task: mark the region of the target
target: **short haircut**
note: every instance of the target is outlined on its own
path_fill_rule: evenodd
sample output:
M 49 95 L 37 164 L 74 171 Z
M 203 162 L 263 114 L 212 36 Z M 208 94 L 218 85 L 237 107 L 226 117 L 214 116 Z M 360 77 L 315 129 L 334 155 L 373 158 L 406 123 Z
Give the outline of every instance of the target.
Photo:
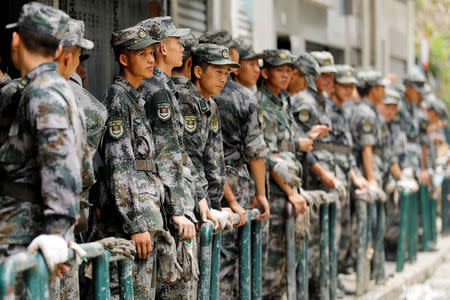
M 48 36 L 44 36 L 34 32 L 18 29 L 18 33 L 20 36 L 22 42 L 27 50 L 33 53 L 37 53 L 44 56 L 49 57 L 53 57 L 60 43 L 56 38 Z
M 196 79 L 197 81 L 197 77 L 196 77 L 194 72 L 195 66 L 199 66 L 204 72 L 208 68 L 209 64 L 204 62 L 198 62 L 198 60 L 194 60 L 194 58 L 193 56 L 191 71 L 191 81 L 194 82 L 195 82 Z
M 367 86 L 363 87 L 357 87 L 358 92 L 362 98 L 363 97 L 364 97 L 368 95 L 372 86 Z

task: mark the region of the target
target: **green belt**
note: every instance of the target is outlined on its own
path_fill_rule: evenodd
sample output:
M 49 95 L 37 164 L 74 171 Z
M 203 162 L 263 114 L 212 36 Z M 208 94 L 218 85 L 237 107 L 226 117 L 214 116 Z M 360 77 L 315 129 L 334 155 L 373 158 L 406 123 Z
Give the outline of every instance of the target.
M 350 154 L 351 152 L 351 147 L 342 145 L 337 145 L 319 142 L 315 142 L 313 147 L 314 147 L 315 150 L 326 150 L 332 152 L 337 152 L 345 154 Z
M 31 184 L 25 183 L 20 183 L 4 181 L 0 181 L 0 196 L 8 196 L 24 202 L 40 203 L 41 197 L 38 187 Z
M 155 174 L 157 173 L 157 169 L 155 164 L 153 160 L 135 160 L 136 166 L 136 170 L 139 171 L 147 171 L 151 172 Z

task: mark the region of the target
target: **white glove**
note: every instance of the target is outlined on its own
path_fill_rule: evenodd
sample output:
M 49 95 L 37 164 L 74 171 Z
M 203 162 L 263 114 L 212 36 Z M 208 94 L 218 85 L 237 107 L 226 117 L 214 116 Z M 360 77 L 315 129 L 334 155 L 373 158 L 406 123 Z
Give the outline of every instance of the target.
M 301 179 L 298 176 L 299 172 L 299 168 L 294 164 L 291 164 L 280 158 L 277 158 L 277 162 L 273 169 L 286 183 L 287 184 L 292 187 L 300 187 L 302 183 Z
M 339 198 L 341 202 L 341 203 L 345 203 L 347 200 L 347 189 L 345 185 L 339 180 L 336 180 L 335 183 L 335 188 L 338 192 L 339 194 Z
M 382 202 L 386 202 L 387 200 L 387 196 L 386 194 L 381 188 L 373 186 L 370 186 L 369 189 L 370 189 L 372 194 L 375 199 L 373 200 L 380 200 Z
M 213 209 L 210 210 L 212 216 L 216 218 L 218 220 L 219 224 L 219 228 L 213 232 L 216 233 L 223 232 L 232 230 L 233 228 L 234 215 L 233 213 L 226 210 L 220 211 Z
M 370 190 L 368 189 L 360 190 L 362 189 L 356 189 L 355 192 L 355 197 L 358 201 L 359 200 L 366 202 L 370 204 L 373 202 L 374 198 Z
M 419 190 L 419 186 L 418 182 L 414 179 L 400 179 L 397 183 L 397 185 L 399 188 L 408 190 L 412 192 L 416 192 Z
M 36 254 L 40 250 L 45 260 L 49 270 L 49 273 L 53 273 L 56 272 L 57 265 L 67 261 L 69 256 L 69 251 L 68 242 L 58 235 L 53 235 L 41 234 L 34 239 L 30 244 L 27 249 L 30 253 Z

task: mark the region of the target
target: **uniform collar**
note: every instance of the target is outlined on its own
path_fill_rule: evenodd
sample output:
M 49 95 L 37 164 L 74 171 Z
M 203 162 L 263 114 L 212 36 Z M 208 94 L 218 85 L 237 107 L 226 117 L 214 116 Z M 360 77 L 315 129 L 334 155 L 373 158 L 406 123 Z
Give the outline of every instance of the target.
M 192 82 L 193 81 L 188 81 L 186 84 L 186 86 L 190 92 L 191 92 L 198 102 L 200 106 L 201 113 L 203 114 L 208 113 L 210 114 L 210 107 L 208 101 L 205 100 L 205 99 L 198 89 Z
M 190 80 L 187 77 L 183 76 L 172 76 L 171 79 L 172 79 L 174 83 L 179 84 L 185 84 Z
M 36 80 L 35 79 L 44 72 L 57 71 L 57 66 L 56 62 L 48 62 L 46 63 L 41 64 L 33 69 L 27 74 L 24 76 L 24 80 L 26 78 L 30 81 Z
M 269 90 L 265 85 L 262 85 L 262 86 L 260 89 L 261 92 L 271 99 L 271 101 L 280 106 L 282 106 L 282 98 L 284 95 L 282 90 L 279 95 L 276 95 Z
M 142 97 L 142 94 L 135 88 L 124 78 L 121 76 L 116 76 L 114 82 L 119 84 L 129 93 L 134 96 L 136 100 L 137 100 Z
M 377 111 L 376 107 L 373 104 L 368 98 L 364 97 L 362 100 L 362 102 L 369 106 L 373 111 Z

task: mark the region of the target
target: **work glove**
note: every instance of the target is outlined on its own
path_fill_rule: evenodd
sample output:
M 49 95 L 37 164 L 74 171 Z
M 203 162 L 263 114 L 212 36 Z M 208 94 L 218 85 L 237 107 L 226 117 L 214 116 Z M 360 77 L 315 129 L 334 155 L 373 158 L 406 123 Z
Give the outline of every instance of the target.
M 375 199 L 373 200 L 380 200 L 381 202 L 385 202 L 387 201 L 387 197 L 386 193 L 379 187 L 371 186 L 369 188 L 371 192 L 371 193 Z
M 345 185 L 340 180 L 336 180 L 335 183 L 335 189 L 338 191 L 339 195 L 339 199 L 341 203 L 345 203 L 347 200 L 347 189 Z
M 304 238 L 310 239 L 310 234 L 309 230 L 310 226 L 310 209 L 308 206 L 306 210 L 303 214 L 298 214 L 300 215 L 296 216 L 295 223 L 295 238 L 297 246 L 299 249 L 301 247 L 301 243 L 306 239 Z
M 37 254 L 39 250 L 40 250 L 46 262 L 50 275 L 53 279 L 58 264 L 63 263 L 67 261 L 69 257 L 69 251 L 68 242 L 58 235 L 41 234 L 32 240 L 30 244 L 27 249 L 30 253 Z
M 374 196 L 370 189 L 366 189 L 362 190 L 360 189 L 356 189 L 355 192 L 355 198 L 358 200 L 363 201 L 369 204 L 373 203 L 374 199 Z
M 219 223 L 219 227 L 213 232 L 216 234 L 222 232 L 229 231 L 233 229 L 234 223 L 234 215 L 232 212 L 225 210 L 220 211 L 213 209 L 210 210 L 212 216 L 216 218 L 217 219 Z
M 177 256 L 182 268 L 181 278 L 185 281 L 190 281 L 193 277 L 197 281 L 199 280 L 198 275 L 199 277 L 199 270 L 197 256 L 193 253 L 198 249 L 194 249 L 194 242 L 192 238 L 191 241 L 182 240 L 180 239 L 177 245 Z
M 158 251 L 158 277 L 163 279 L 165 281 L 174 282 L 181 279 L 183 270 L 177 260 L 177 252 L 175 240 L 172 236 L 169 231 L 164 230 L 157 233 L 159 236 L 158 241 L 155 245 L 155 250 Z
M 277 162 L 275 165 L 273 169 L 286 183 L 287 184 L 292 187 L 300 187 L 302 183 L 302 182 L 299 176 L 298 177 L 299 172 L 299 168 L 295 164 L 291 164 L 287 162 L 287 161 L 280 158 L 277 158 Z
M 134 260 L 136 253 L 136 249 L 135 244 L 133 241 L 122 238 L 109 237 L 98 241 L 104 248 L 108 250 L 112 253 L 115 253 L 120 254 Z

